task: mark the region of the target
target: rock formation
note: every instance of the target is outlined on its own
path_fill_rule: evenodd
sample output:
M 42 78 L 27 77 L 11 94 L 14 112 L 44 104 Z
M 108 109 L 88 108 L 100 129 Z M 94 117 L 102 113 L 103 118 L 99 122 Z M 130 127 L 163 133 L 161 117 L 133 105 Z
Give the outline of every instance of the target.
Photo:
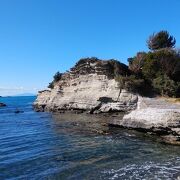
M 169 103 L 164 100 L 157 98 L 144 98 L 135 94 L 120 89 L 115 79 L 116 75 L 121 75 L 125 76 L 130 74 L 127 66 L 114 60 L 104 61 L 92 58 L 90 59 L 82 59 L 72 68 L 67 72 L 62 75 L 60 80 L 54 83 L 54 88 L 39 92 L 39 93 L 34 105 L 36 111 L 43 111 L 62 112 L 67 111 L 82 112 L 86 111 L 90 113 L 94 113 L 121 112 L 119 111 L 127 112 L 131 111 L 130 113 L 125 115 L 122 119 L 114 119 L 110 124 L 127 128 L 131 128 L 160 135 L 163 139 L 166 142 L 174 144 L 180 144 L 180 105 Z
M 165 142 L 173 144 L 177 144 L 180 145 L 180 104 L 173 104 L 159 98 L 145 98 L 139 97 L 137 109 L 124 116 L 123 119 L 115 119 L 109 124 L 113 125 L 122 126 L 122 127 L 135 129 L 141 131 L 148 132 L 152 132 L 159 135 Z
M 138 99 L 137 95 L 135 95 L 124 90 L 120 91 L 118 84 L 115 80 L 115 76 L 118 74 L 124 75 L 128 75 L 129 71 L 127 66 L 117 61 L 113 60 L 105 61 L 99 60 L 95 58 L 91 58 L 87 59 L 82 59 L 72 68 L 68 72 L 64 73 L 59 81 L 54 84 L 54 88 L 50 90 L 46 90 L 39 92 L 37 99 L 34 104 L 35 109 L 38 111 L 56 111 L 75 110 L 88 111 L 91 113 L 95 113 L 117 111 L 128 111 L 136 108 L 136 106 Z
M 6 105 L 7 104 L 1 103 L 0 102 L 0 107 L 5 107 Z

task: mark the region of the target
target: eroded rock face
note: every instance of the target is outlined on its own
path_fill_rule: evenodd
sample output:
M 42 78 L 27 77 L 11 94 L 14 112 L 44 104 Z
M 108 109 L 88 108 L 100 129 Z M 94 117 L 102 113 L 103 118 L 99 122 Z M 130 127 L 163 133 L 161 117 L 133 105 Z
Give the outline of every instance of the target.
M 79 110 L 88 111 L 91 113 L 100 113 L 116 111 L 126 111 L 130 110 L 135 109 L 138 99 L 137 95 L 131 94 L 124 90 L 120 94 L 120 90 L 117 83 L 114 78 L 115 78 L 116 74 L 120 74 L 124 75 L 129 73 L 128 67 L 116 61 L 105 61 L 95 60 L 90 59 L 88 60 L 80 60 L 70 71 L 63 74 L 61 80 L 55 84 L 54 89 L 39 92 L 37 99 L 34 104 L 35 109 L 38 111 L 51 111 L 74 110 Z
M 153 98 L 145 98 L 139 97 L 138 108 L 135 110 L 124 116 L 123 119 L 116 119 L 111 122 L 111 124 L 120 126 L 128 128 L 136 129 L 142 131 L 149 132 L 153 132 L 161 136 L 165 142 L 171 143 L 172 144 L 176 144 L 180 145 L 180 105 L 176 104 L 172 104 L 165 101 L 165 100 Z
M 120 90 L 115 79 L 116 74 L 125 75 L 129 73 L 127 66 L 121 64 L 115 61 L 101 61 L 94 59 L 87 60 L 80 60 L 70 71 L 63 74 L 60 81 L 57 82 L 52 90 L 46 90 L 39 92 L 38 96 L 34 104 L 35 109 L 38 111 L 48 111 L 64 113 L 66 111 L 72 111 L 78 113 L 86 111 L 90 113 L 97 113 L 118 112 L 122 111 L 126 113 L 130 111 L 130 113 L 125 115 L 123 118 L 113 118 L 113 121 L 109 124 L 119 126 L 157 134 L 166 142 L 173 144 L 180 144 L 180 105 L 169 103 L 164 100 L 157 98 L 144 98 L 128 92 L 124 90 Z

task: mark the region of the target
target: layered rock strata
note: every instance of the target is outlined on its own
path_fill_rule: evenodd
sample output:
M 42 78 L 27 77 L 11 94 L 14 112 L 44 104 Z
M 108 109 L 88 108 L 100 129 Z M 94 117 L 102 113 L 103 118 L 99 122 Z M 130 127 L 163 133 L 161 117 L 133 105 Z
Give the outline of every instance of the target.
M 122 127 L 135 129 L 141 131 L 148 132 L 152 132 L 159 135 L 163 140 L 164 141 L 168 143 L 180 145 L 180 104 L 173 104 L 159 98 L 145 98 L 139 97 L 139 99 L 137 109 L 124 116 L 123 119 L 115 119 L 109 124 L 113 125 L 122 126 Z
M 169 103 L 164 100 L 157 98 L 145 98 L 126 91 L 119 88 L 115 78 L 117 75 L 121 75 L 125 76 L 130 74 L 127 66 L 113 60 L 107 61 L 102 61 L 95 59 L 82 59 L 72 68 L 68 72 L 64 73 L 59 81 L 54 83 L 54 88 L 42 91 L 38 95 L 34 105 L 36 111 L 43 111 L 62 112 L 66 111 L 81 112 L 97 113 L 118 112 L 122 111 L 127 113 L 123 118 L 115 118 L 109 123 L 112 125 L 124 127 L 157 134 L 166 142 L 173 144 L 180 144 L 180 105 Z
M 78 110 L 83 111 L 87 111 L 91 113 L 99 113 L 121 111 L 127 111 L 135 109 L 138 101 L 138 96 L 123 90 L 121 92 L 115 79 L 116 74 L 128 75 L 129 71 L 127 66 L 116 61 L 111 60 L 107 61 L 93 60 L 91 59 L 87 60 L 81 60 L 68 72 L 64 73 L 59 81 L 55 83 L 54 88 L 50 90 L 46 90 L 39 92 L 37 99 L 34 104 L 35 109 L 38 111 L 58 111 L 60 112 L 68 110 L 72 110 L 76 111 Z

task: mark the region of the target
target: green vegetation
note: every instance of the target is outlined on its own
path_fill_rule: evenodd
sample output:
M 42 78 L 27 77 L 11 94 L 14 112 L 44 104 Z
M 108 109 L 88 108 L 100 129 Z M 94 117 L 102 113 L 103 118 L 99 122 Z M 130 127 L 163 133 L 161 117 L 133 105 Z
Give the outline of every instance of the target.
M 58 72 L 53 76 L 53 81 L 50 83 L 49 84 L 48 88 L 53 89 L 54 88 L 54 84 L 58 82 L 60 79 L 61 81 L 62 75 L 62 73 Z
M 54 77 L 54 82 L 58 82 L 60 79 L 61 81 L 62 73 L 58 72 L 54 75 L 53 79 Z
M 167 96 L 172 97 L 177 95 L 175 94 L 177 94 L 180 87 L 180 83 L 177 83 L 171 79 L 165 74 L 157 76 L 153 81 L 152 80 L 153 86 L 154 88 L 157 93 L 162 95 L 163 96 Z
M 125 76 L 121 76 L 121 75 L 116 78 L 116 79 L 118 82 L 120 89 L 124 89 L 123 88 L 129 91 L 141 93 L 141 88 L 145 86 L 145 84 L 144 79 L 140 79 L 135 76 L 136 75 Z
M 143 95 L 159 95 L 169 97 L 180 97 L 180 50 L 176 49 L 175 48 L 176 39 L 166 31 L 161 31 L 150 36 L 147 42 L 148 48 L 151 50 L 148 52 L 138 52 L 135 57 L 128 58 L 129 66 L 123 64 L 116 60 L 112 59 L 105 61 L 103 61 L 95 57 L 87 58 L 83 58 L 78 61 L 75 66 L 72 70 L 76 70 L 80 74 L 95 73 L 94 69 L 88 68 L 83 64 L 92 64 L 96 62 L 96 69 L 98 69 L 97 73 L 102 74 L 106 74 L 110 78 L 114 78 L 118 81 L 120 89 L 126 89 L 129 91 Z M 62 78 L 62 74 L 58 71 L 54 76 L 53 81 L 49 84 L 49 88 L 53 89 L 55 84 Z
M 148 47 L 151 50 L 156 50 L 164 48 L 174 48 L 176 41 L 174 37 L 170 35 L 169 34 L 167 31 L 161 31 L 156 34 L 151 35 L 147 41 Z
M 169 35 L 170 34 L 166 31 L 160 31 L 160 32 L 151 36 L 150 37 L 148 41 L 148 47 L 153 51 L 145 52 L 138 52 L 136 56 L 128 59 L 129 63 L 129 68 L 134 76 L 135 78 L 133 79 L 129 77 L 133 83 L 130 84 L 131 88 L 130 91 L 131 89 L 134 93 L 134 84 L 136 84 L 139 79 L 145 80 L 143 81 L 146 83 L 140 83 L 140 89 L 145 89 L 144 84 L 147 86 L 148 85 L 151 90 L 154 94 L 158 94 L 163 96 L 176 97 L 180 97 L 180 51 L 176 49 L 174 49 L 175 43 L 176 41 L 174 37 Z M 126 85 L 124 85 L 124 88 L 129 90 L 129 87 Z
M 54 89 L 54 82 L 53 81 L 49 83 L 48 88 L 53 89 Z
M 97 63 L 96 67 L 101 67 L 103 66 L 106 70 L 106 67 L 109 71 L 110 72 L 106 72 L 106 75 L 110 77 L 110 75 L 113 79 L 114 78 L 119 75 L 130 75 L 130 71 L 127 65 L 124 64 L 114 59 L 110 59 L 105 61 L 100 59 L 96 57 L 89 57 L 85 58 L 81 58 L 76 64 L 75 67 L 78 67 L 82 65 L 88 63 L 86 62 Z M 88 71 L 88 69 L 85 70 Z

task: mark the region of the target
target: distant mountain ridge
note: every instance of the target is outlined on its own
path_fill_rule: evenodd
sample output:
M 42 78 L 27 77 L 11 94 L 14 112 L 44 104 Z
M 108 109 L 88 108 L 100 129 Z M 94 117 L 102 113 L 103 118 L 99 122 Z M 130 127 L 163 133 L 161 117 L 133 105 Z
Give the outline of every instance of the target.
M 15 95 L 13 96 L 36 96 L 36 94 L 34 93 L 24 93 Z

